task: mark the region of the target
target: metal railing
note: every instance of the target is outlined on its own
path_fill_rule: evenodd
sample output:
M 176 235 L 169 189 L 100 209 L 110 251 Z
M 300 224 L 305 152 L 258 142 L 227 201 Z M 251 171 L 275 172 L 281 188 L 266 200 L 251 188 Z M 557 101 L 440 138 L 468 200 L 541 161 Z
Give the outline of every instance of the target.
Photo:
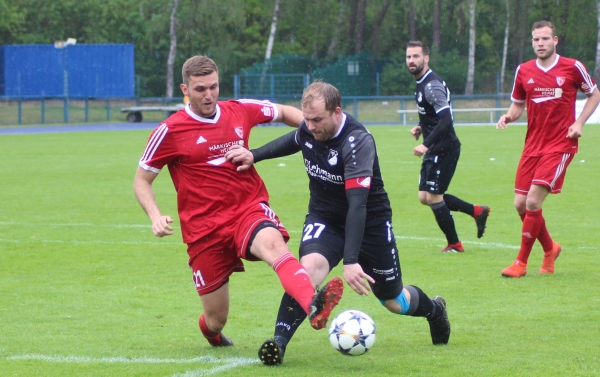
M 181 103 L 182 97 L 167 98 L 163 97 L 149 98 L 88 98 L 66 97 L 31 97 L 9 98 L 0 96 L 0 125 L 90 122 L 127 122 L 126 115 L 122 115 L 121 109 L 128 106 L 171 105 Z M 401 96 L 346 96 L 342 98 L 343 110 L 365 124 L 390 124 L 403 125 L 417 123 L 418 119 L 413 117 L 409 119 L 410 114 L 416 113 L 414 96 L 405 95 Z M 510 103 L 509 95 L 453 95 L 453 112 L 472 111 L 478 112 L 490 111 L 490 120 L 494 117 L 493 112 L 497 111 L 496 118 L 500 117 L 500 111 L 504 110 Z M 266 99 L 276 103 L 288 104 L 300 108 L 300 95 L 283 95 L 272 97 L 267 95 L 248 98 Z M 158 113 L 146 118 L 149 122 L 159 122 L 164 119 L 165 114 Z M 472 120 L 482 123 L 474 115 Z
M 456 109 L 452 108 L 452 113 L 458 113 L 481 112 L 489 112 L 489 124 L 495 124 L 504 111 L 504 113 L 510 108 L 480 108 Z M 407 125 L 407 114 L 412 113 L 418 113 L 418 110 L 397 110 L 396 112 L 400 114 L 402 119 L 401 121 L 402 125 Z M 471 124 L 479 124 L 479 122 L 468 122 Z M 455 124 L 461 124 L 461 122 L 455 122 Z

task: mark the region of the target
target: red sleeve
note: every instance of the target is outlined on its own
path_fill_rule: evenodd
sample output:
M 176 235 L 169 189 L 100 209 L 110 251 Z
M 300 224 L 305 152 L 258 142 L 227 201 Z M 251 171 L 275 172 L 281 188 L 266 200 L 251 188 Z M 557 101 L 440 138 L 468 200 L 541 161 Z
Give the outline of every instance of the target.
M 516 70 L 514 82 L 513 86 L 513 90 L 511 94 L 511 100 L 514 102 L 524 102 L 526 99 L 526 93 L 522 84 L 522 75 L 520 74 L 522 69 L 522 65 L 519 65 Z
M 245 110 L 248 115 L 248 119 L 252 126 L 259 124 L 267 123 L 271 122 L 278 117 L 278 111 L 276 105 L 267 100 L 263 101 L 247 99 L 241 99 L 237 101 L 243 105 Z
M 356 178 L 352 178 L 345 180 L 345 189 L 347 190 L 357 188 L 365 188 L 370 189 L 371 181 L 371 177 L 360 177 Z
M 578 78 L 577 82 L 576 82 L 580 90 L 584 93 L 591 93 L 596 86 L 596 82 L 590 75 L 586 67 L 580 61 L 575 61 L 576 73 L 576 77 Z
M 159 173 L 162 168 L 176 157 L 178 152 L 177 147 L 168 133 L 169 129 L 166 123 L 162 123 L 161 125 L 152 131 L 142 157 L 140 158 L 139 165 L 144 169 Z

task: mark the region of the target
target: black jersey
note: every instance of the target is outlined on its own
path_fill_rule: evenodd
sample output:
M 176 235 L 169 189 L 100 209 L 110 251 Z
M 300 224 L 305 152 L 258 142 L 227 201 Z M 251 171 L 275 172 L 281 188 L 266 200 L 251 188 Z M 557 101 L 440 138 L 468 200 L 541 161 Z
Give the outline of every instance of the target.
M 324 142 L 316 141 L 313 135 L 308 129 L 304 120 L 296 133 L 295 140 L 302 152 L 305 166 L 309 179 L 310 198 L 309 205 L 309 213 L 325 219 L 338 226 L 344 226 L 349 206 L 346 196 L 345 180 L 353 178 L 372 177 L 367 204 L 367 214 L 366 223 L 367 227 L 389 221 L 392 215 L 389 199 L 384 187 L 378 160 L 374 139 L 365 127 L 345 112 L 342 125 L 336 136 Z
M 421 127 L 423 136 L 423 144 L 428 147 L 427 154 L 442 155 L 460 146 L 460 142 L 454 130 L 451 108 L 451 101 L 450 92 L 445 83 L 436 73 L 430 69 L 416 82 L 415 99 L 418 107 L 419 119 L 419 123 Z

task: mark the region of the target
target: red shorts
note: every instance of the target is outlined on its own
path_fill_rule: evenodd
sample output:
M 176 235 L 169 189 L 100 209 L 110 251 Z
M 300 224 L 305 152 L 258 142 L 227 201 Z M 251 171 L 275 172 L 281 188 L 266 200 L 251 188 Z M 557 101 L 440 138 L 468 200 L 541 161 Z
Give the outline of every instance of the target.
M 517 170 L 515 186 L 515 194 L 527 195 L 531 185 L 542 185 L 547 187 L 551 194 L 556 194 L 561 192 L 565 177 L 567 168 L 570 163 L 574 158 L 574 154 L 564 153 L 560 152 L 541 156 L 522 156 Z
M 257 259 L 251 255 L 247 255 L 247 251 L 253 232 L 260 223 L 271 222 L 281 233 L 285 241 L 289 241 L 289 235 L 286 229 L 280 222 L 274 211 L 265 203 L 259 203 L 253 205 L 244 211 L 241 211 L 242 215 L 235 219 L 227 226 L 215 230 L 208 235 L 188 245 L 189 265 L 193 272 L 193 282 L 200 296 L 211 292 L 222 286 L 233 272 L 244 272 L 244 266 L 241 259 L 256 261 Z

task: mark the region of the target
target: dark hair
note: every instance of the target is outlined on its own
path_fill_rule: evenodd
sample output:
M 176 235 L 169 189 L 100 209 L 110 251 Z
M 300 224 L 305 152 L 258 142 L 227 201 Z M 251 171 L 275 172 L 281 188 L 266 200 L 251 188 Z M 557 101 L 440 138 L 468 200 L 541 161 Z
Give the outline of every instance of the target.
M 423 52 L 424 57 L 429 55 L 429 49 L 427 45 L 424 42 L 420 41 L 409 41 L 407 44 L 407 48 L 412 47 L 421 47 Z
M 341 95 L 337 88 L 330 84 L 320 80 L 316 80 L 304 90 L 301 102 L 302 106 L 311 105 L 314 100 L 321 98 L 325 100 L 325 109 L 332 113 L 337 107 L 341 107 Z
M 543 20 L 534 22 L 532 28 L 532 32 L 537 29 L 543 28 L 546 27 L 550 28 L 552 32 L 552 34 L 553 38 L 556 34 L 555 33 L 555 27 L 552 22 Z
M 183 82 L 186 86 L 189 82 L 191 76 L 201 76 L 208 75 L 214 72 L 218 72 L 218 68 L 213 60 L 205 56 L 197 55 L 187 59 L 182 68 L 182 76 Z

